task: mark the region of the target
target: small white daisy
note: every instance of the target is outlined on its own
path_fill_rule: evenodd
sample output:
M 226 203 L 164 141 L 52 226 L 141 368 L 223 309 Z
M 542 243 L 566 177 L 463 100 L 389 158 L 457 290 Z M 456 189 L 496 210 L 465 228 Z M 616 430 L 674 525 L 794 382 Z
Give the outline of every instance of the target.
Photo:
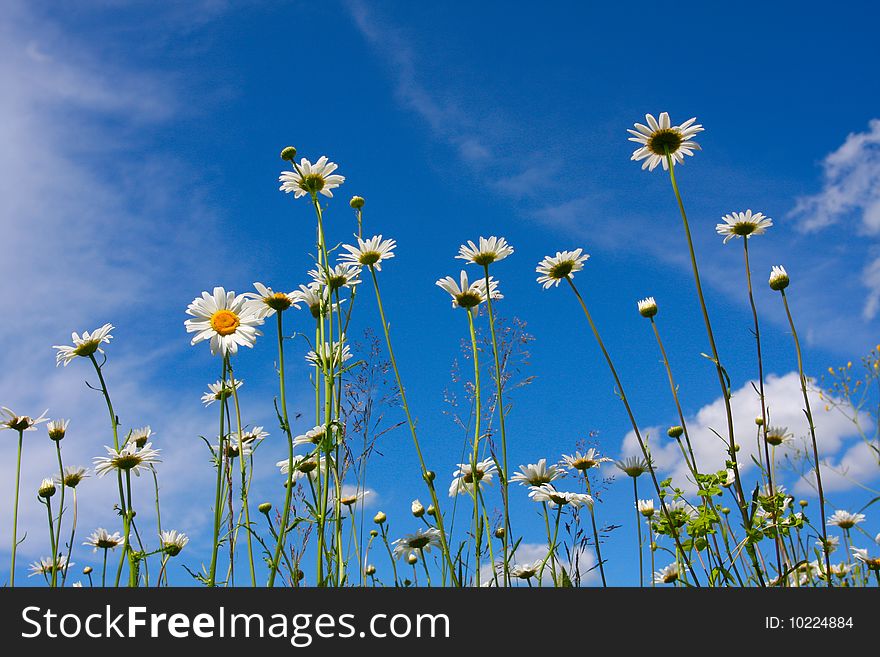
M 485 266 L 501 260 L 512 254 L 514 250 L 506 241 L 504 237 L 498 237 L 492 236 L 488 238 L 480 237 L 478 246 L 473 241 L 469 241 L 460 247 L 459 252 L 456 258 L 465 260 L 469 263 L 473 263 L 481 266 Z
M 836 536 L 829 536 L 826 544 L 820 537 L 816 542 L 817 546 L 824 551 L 824 546 L 827 545 L 828 550 L 829 554 L 833 552 L 838 549 L 839 545 L 840 538 Z
M 62 573 L 75 563 L 69 562 L 65 555 L 60 555 L 57 560 L 53 560 L 49 557 L 45 557 L 36 562 L 31 563 L 29 567 L 30 573 L 29 577 L 37 575 L 42 575 L 47 576 L 52 574 L 53 570 Z
M 269 433 L 265 431 L 263 426 L 256 426 L 252 428 L 243 430 L 241 438 L 244 443 L 251 443 L 258 442 L 269 436 Z M 234 437 L 237 443 L 238 439 L 237 434 Z
M 328 463 L 326 457 L 322 456 L 320 460 L 316 460 L 313 455 L 295 455 L 293 461 L 293 466 L 294 472 L 291 480 L 295 482 L 304 476 L 309 476 L 312 480 L 317 480 L 319 467 L 323 478 L 323 473 L 327 470 L 328 466 L 332 468 L 332 460 Z M 289 471 L 289 459 L 284 459 L 276 462 L 276 467 L 279 467 L 281 473 L 287 475 Z
M 784 267 L 780 266 L 773 266 L 771 269 L 771 273 L 769 279 L 769 286 L 776 291 L 782 291 L 789 285 L 790 279 Z
M 643 516 L 649 518 L 653 516 L 655 512 L 654 500 L 652 498 L 647 500 L 638 500 L 636 505 L 637 511 Z
M 231 291 L 227 292 L 223 287 L 215 287 L 212 294 L 204 291 L 200 297 L 193 300 L 186 309 L 186 313 L 194 318 L 184 321 L 187 332 L 196 333 L 191 342 L 194 345 L 205 340 L 210 340 L 211 353 L 224 356 L 236 353 L 239 346 L 253 347 L 257 337 L 262 334 L 256 327 L 262 324 L 264 320 L 256 311 L 246 295 L 237 295 Z
M 420 551 L 428 552 L 433 547 L 441 547 L 440 534 L 438 528 L 430 527 L 431 528 L 420 529 L 415 532 L 394 541 L 393 554 L 395 558 L 407 560 L 414 554 L 417 558 Z
M 66 431 L 69 425 L 70 419 L 56 419 L 58 420 L 53 420 L 48 423 L 46 428 L 50 439 L 57 441 L 63 439 L 66 434 Z
M 282 312 L 288 309 L 292 306 L 298 307 L 297 300 L 292 293 L 275 292 L 270 288 L 259 282 L 254 282 L 254 286 L 257 292 L 244 293 L 244 296 L 252 300 L 252 304 L 260 317 L 265 318 L 273 315 L 277 312 Z
M 127 439 L 127 443 L 136 445 L 139 448 L 143 447 L 146 443 L 150 441 L 150 437 L 154 435 L 149 425 L 140 428 L 132 429 Z
M 20 416 L 7 407 L 3 406 L 0 411 L 4 417 L 0 419 L 0 430 L 9 429 L 21 432 L 28 431 L 35 431 L 38 424 L 48 422 L 49 418 L 47 417 L 48 409 L 45 410 L 39 417 L 35 418 L 28 416 Z
M 73 345 L 55 345 L 51 348 L 58 350 L 56 357 L 56 365 L 63 365 L 65 366 L 78 357 L 87 357 L 92 356 L 95 352 L 103 353 L 103 350 L 99 348 L 102 343 L 109 343 L 113 336 L 109 334 L 115 327 L 108 323 L 92 332 L 85 331 L 81 337 L 75 332 L 71 334 Z
M 583 493 L 557 491 L 551 484 L 545 484 L 540 486 L 534 486 L 530 487 L 528 495 L 534 502 L 543 502 L 547 503 L 552 507 L 568 505 L 578 508 L 582 506 L 586 506 L 591 509 L 593 505 L 593 499 L 590 495 Z
M 753 214 L 750 208 L 744 212 L 736 212 L 730 213 L 722 217 L 722 223 L 718 223 L 716 226 L 717 233 L 725 236 L 723 241 L 725 244 L 731 239 L 735 237 L 740 237 L 747 239 L 752 235 L 759 235 L 765 233 L 767 229 L 773 225 L 773 220 L 759 212 Z
M 874 557 L 869 556 L 867 549 L 863 549 L 854 547 L 849 548 L 852 552 L 855 559 L 865 564 L 868 569 L 876 571 L 880 570 L 880 556 Z
M 673 563 L 655 572 L 653 578 L 654 583 L 659 584 L 665 584 L 674 583 L 678 578 L 680 574 L 678 563 Z
M 793 440 L 793 436 L 786 427 L 778 426 L 771 426 L 767 428 L 766 437 L 767 443 L 772 446 L 777 446 L 783 444 L 790 444 Z
M 470 283 L 466 272 L 462 270 L 460 274 L 460 280 L 458 284 L 452 277 L 448 276 L 437 281 L 436 285 L 451 295 L 453 308 L 458 307 L 469 309 L 477 306 L 487 300 L 486 283 L 485 277 Z M 498 283 L 493 277 L 489 277 L 488 289 L 492 299 L 499 299 L 504 298 L 498 290 Z
M 208 391 L 202 395 L 201 400 L 206 407 L 211 405 L 216 401 L 220 401 L 233 395 L 233 382 L 227 380 L 225 383 L 219 380 L 214 383 L 208 385 Z M 234 382 L 235 389 L 237 390 L 245 383 L 240 379 L 236 379 Z
M 827 519 L 827 524 L 837 526 L 842 529 L 850 529 L 859 523 L 864 522 L 866 518 L 865 514 L 859 513 L 854 514 L 843 510 L 837 510 L 832 516 Z
M 93 552 L 97 552 L 98 549 L 114 549 L 123 543 L 124 539 L 118 531 L 111 534 L 104 528 L 98 528 L 89 536 L 83 544 L 89 546 L 93 547 Z
M 100 477 L 116 470 L 133 472 L 136 476 L 140 476 L 140 469 L 161 462 L 158 458 L 159 450 L 151 449 L 151 443 L 146 443 L 143 447 L 139 447 L 129 442 L 118 451 L 112 447 L 105 446 L 108 456 L 94 458 L 95 472 Z
M 569 468 L 580 471 L 584 471 L 593 468 L 597 468 L 602 462 L 610 462 L 611 458 L 598 456 L 598 449 L 591 448 L 582 454 L 577 450 L 574 455 L 563 455 L 560 465 Z
M 328 161 L 327 156 L 321 156 L 315 163 L 311 163 L 307 158 L 302 158 L 298 166 L 292 171 L 283 171 L 278 178 L 281 183 L 279 190 L 288 193 L 293 192 L 296 199 L 308 194 L 313 198 L 319 193 L 331 199 L 333 195 L 331 190 L 336 188 L 344 182 L 345 177 L 332 173 L 338 168 L 337 164 Z
M 646 114 L 647 125 L 640 123 L 634 124 L 635 130 L 627 129 L 632 136 L 628 140 L 641 145 L 632 153 L 631 161 L 643 161 L 642 169 L 654 170 L 658 165 L 662 164 L 664 170 L 668 170 L 667 154 L 678 164 L 683 164 L 685 155 L 690 156 L 701 147 L 692 139 L 696 134 L 704 130 L 701 124 L 696 124 L 694 117 L 677 126 L 672 126 L 668 112 L 662 112 L 657 120 L 652 114 Z
M 339 366 L 349 360 L 352 356 L 348 343 L 343 343 L 340 349 L 340 342 L 333 342 L 332 346 L 325 341 L 322 345 L 318 345 L 317 350 L 309 351 L 305 358 L 309 362 L 320 367 L 325 371 L 332 369 L 337 371 Z M 345 336 L 343 335 L 343 341 Z
M 324 444 L 327 431 L 326 430 L 326 425 L 322 424 L 314 427 L 305 433 L 294 438 L 293 442 L 294 446 L 300 445 L 317 446 Z
M 583 254 L 583 249 L 579 248 L 572 251 L 558 251 L 555 256 L 547 256 L 538 263 L 535 271 L 541 275 L 536 279 L 545 289 L 558 284 L 575 273 L 583 269 L 583 263 L 590 258 L 589 254 Z
M 340 261 L 355 263 L 364 266 L 373 266 L 377 271 L 381 271 L 381 265 L 382 261 L 395 257 L 393 251 L 396 247 L 396 242 L 392 239 L 383 240 L 383 235 L 378 235 L 366 240 L 359 238 L 357 247 L 351 245 L 343 244 L 341 247 L 349 252 L 339 256 Z
M 464 493 L 473 494 L 475 486 L 475 484 L 488 484 L 492 480 L 497 468 L 494 462 L 490 457 L 481 461 L 477 462 L 475 468 L 472 463 L 459 464 L 457 469 L 453 474 L 453 479 L 449 489 L 449 496 L 452 497 Z
M 342 262 L 327 270 L 323 269 L 313 270 L 309 270 L 309 274 L 313 279 L 314 283 L 327 287 L 332 292 L 340 288 L 346 287 L 351 288 L 361 283 L 360 276 L 362 266 L 346 262 Z
M 522 485 L 529 486 L 539 486 L 551 482 L 556 479 L 565 475 L 565 472 L 556 465 L 547 466 L 547 459 L 541 458 L 536 464 L 520 465 L 519 472 L 513 474 L 510 478 L 510 482 L 518 482 Z
M 65 466 L 62 472 L 62 475 L 57 480 L 59 484 L 63 484 L 65 487 L 74 488 L 85 478 L 89 476 L 86 468 L 74 466 Z
M 648 297 L 638 301 L 637 304 L 638 310 L 641 315 L 646 318 L 650 318 L 656 315 L 658 311 L 658 307 L 654 297 Z
M 176 530 L 162 531 L 160 538 L 163 551 L 171 557 L 177 556 L 189 541 L 187 535 Z
M 337 309 L 338 303 L 330 304 L 330 289 L 314 282 L 307 285 L 300 285 L 298 289 L 290 294 L 296 303 L 302 302 L 308 307 L 312 316 L 316 319 L 322 315 L 326 316 L 328 312 Z M 344 299 L 339 302 L 344 302 Z

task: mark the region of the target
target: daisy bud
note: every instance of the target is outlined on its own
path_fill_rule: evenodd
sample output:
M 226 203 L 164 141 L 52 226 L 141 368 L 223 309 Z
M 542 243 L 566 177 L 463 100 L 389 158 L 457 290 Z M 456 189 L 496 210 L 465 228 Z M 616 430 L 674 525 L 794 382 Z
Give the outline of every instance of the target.
M 671 438 L 678 439 L 683 434 L 684 430 L 682 426 L 675 425 L 677 426 L 671 426 L 667 431 L 667 435 Z
M 755 424 L 758 426 L 763 426 L 764 422 L 763 418 L 761 417 L 756 417 L 755 420 Z
M 728 515 L 730 512 L 730 508 L 726 507 L 723 507 L 721 510 L 724 515 Z
M 425 481 L 429 483 L 433 482 L 437 474 L 433 471 L 427 471 L 424 476 Z
M 363 197 L 357 196 L 353 196 L 350 200 L 349 204 L 351 208 L 356 209 L 360 209 L 364 207 L 365 201 Z
M 47 478 L 43 479 L 39 487 L 38 492 L 39 497 L 46 499 L 51 498 L 55 494 L 56 490 L 55 484 L 52 479 Z
M 69 421 L 67 420 L 60 419 L 51 421 L 47 425 L 48 434 L 50 439 L 57 442 L 64 438 Z
M 371 530 L 370 533 L 371 538 L 376 538 L 379 534 L 377 530 Z
M 641 315 L 646 318 L 650 318 L 656 315 L 658 311 L 658 308 L 654 297 L 648 297 L 638 302 L 638 310 Z
M 259 511 L 264 514 L 268 514 L 271 510 L 272 508 L 272 504 L 268 502 L 264 502 L 259 505 L 258 508 Z
M 298 582 L 303 580 L 305 576 L 304 572 L 301 570 L 297 569 L 297 570 L 295 574 L 295 580 Z
M 412 502 L 411 507 L 412 514 L 417 518 L 419 518 L 423 516 L 425 512 L 425 509 L 418 499 L 417 499 Z
M 637 500 L 637 509 L 640 514 L 645 517 L 648 518 L 652 517 L 655 513 L 654 502 L 652 498 L 648 500 Z
M 374 515 L 373 522 L 380 525 L 384 523 L 386 521 L 387 517 L 385 513 L 380 511 L 375 516 Z
M 297 153 L 296 148 L 292 146 L 288 146 L 282 150 L 280 155 L 281 159 L 288 161 L 293 161 Z
M 799 501 L 799 505 L 803 508 L 806 508 L 808 505 L 808 501 L 803 499 Z
M 500 526 L 496 528 L 494 532 L 494 536 L 499 539 L 503 539 L 506 533 L 505 528 Z
M 783 291 L 789 284 L 790 280 L 788 274 L 782 266 L 772 266 L 769 282 L 770 288 L 776 291 Z
M 433 505 L 429 505 L 427 508 L 426 512 L 428 516 L 433 517 L 437 516 L 436 515 L 436 509 Z
M 368 565 L 367 565 L 365 569 L 365 573 L 367 576 L 371 576 L 375 575 L 376 571 L 376 567 L 374 565 L 370 564 Z
M 84 575 L 89 575 L 93 570 L 94 569 L 90 566 L 87 566 L 83 568 L 83 571 L 82 571 Z
M 407 558 L 407 562 L 411 565 L 415 565 L 418 561 L 418 556 L 414 553 L 410 553 Z

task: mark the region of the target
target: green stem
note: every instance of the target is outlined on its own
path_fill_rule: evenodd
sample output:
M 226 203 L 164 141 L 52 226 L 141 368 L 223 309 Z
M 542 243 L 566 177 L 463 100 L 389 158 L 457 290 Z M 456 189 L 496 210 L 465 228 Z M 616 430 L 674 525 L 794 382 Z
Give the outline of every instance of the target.
M 233 370 L 227 354 L 227 366 L 229 373 L 236 416 L 240 470 L 242 502 L 245 518 L 249 568 L 252 587 L 256 587 L 256 578 L 253 554 L 251 524 L 249 512 L 248 492 L 246 484 L 245 446 L 243 437 L 239 398 L 237 392 Z
M 644 587 L 643 556 L 643 543 L 642 538 L 640 513 L 638 507 L 638 499 L 637 478 L 632 476 L 633 481 L 634 497 L 637 530 L 639 561 L 639 575 L 640 587 Z
M 477 468 L 479 444 L 481 429 L 481 386 L 477 343 L 472 308 L 466 308 L 472 349 L 472 355 L 474 367 L 475 387 L 475 429 L 471 460 L 471 475 L 473 480 L 475 555 L 475 586 L 480 588 L 481 546 L 479 498 L 479 481 L 477 477 Z
M 219 546 L 219 534 L 222 515 L 221 500 L 223 476 L 223 465 L 225 461 L 224 455 L 225 451 L 224 443 L 225 405 L 227 374 L 227 361 L 224 356 L 222 366 L 220 400 L 220 420 L 219 443 L 217 457 L 217 474 L 215 494 L 212 552 L 209 569 L 207 585 L 213 588 L 216 584 L 216 571 Z
M 17 537 L 17 520 L 19 504 L 20 477 L 21 467 L 21 460 L 23 441 L 23 430 L 18 431 L 19 437 L 17 455 L 16 478 L 14 502 L 13 527 L 12 552 L 11 557 L 10 582 L 11 587 L 15 587 L 15 569 L 17 548 L 18 544 Z
M 65 493 L 63 466 L 60 445 L 60 441 L 55 441 L 57 458 L 59 467 L 60 487 L 60 502 L 59 511 L 55 533 L 58 542 L 55 547 L 57 552 L 60 547 L 62 524 L 62 520 L 64 511 Z M 57 570 L 53 568 L 52 583 L 53 588 L 57 586 Z
M 59 564 L 59 559 L 55 536 L 54 529 L 54 520 L 51 509 L 51 498 L 45 498 L 45 505 L 47 509 L 49 530 L 50 544 L 52 564 L 51 566 L 50 587 L 55 589 L 57 578 L 57 571 Z
M 68 547 L 67 559 L 67 563 L 69 566 L 72 553 L 72 547 L 74 543 L 78 517 L 78 509 L 76 488 L 74 487 L 72 491 L 73 495 L 73 516 L 70 540 Z M 69 569 L 69 567 L 62 572 L 62 588 L 64 587 Z M 62 480 L 62 486 L 64 485 Z
M 603 587 L 607 587 L 607 583 L 604 571 L 603 558 L 602 560 L 600 545 L 600 540 L 595 517 L 595 512 L 594 508 L 595 504 L 595 498 L 593 498 L 593 503 L 589 505 L 589 508 L 597 558 Z M 588 475 L 587 470 L 584 470 L 584 476 L 588 495 L 592 498 L 591 486 Z

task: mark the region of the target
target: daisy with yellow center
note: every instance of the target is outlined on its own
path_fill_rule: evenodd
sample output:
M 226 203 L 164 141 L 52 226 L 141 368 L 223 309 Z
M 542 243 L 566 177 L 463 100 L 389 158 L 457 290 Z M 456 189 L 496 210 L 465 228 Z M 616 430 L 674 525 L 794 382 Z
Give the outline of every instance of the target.
M 668 170 L 667 155 L 677 164 L 683 164 L 685 155 L 691 156 L 695 150 L 700 150 L 700 146 L 692 139 L 696 134 L 704 130 L 703 126 L 695 123 L 696 118 L 694 117 L 677 126 L 672 126 L 668 112 L 662 112 L 657 119 L 651 114 L 646 115 L 647 125 L 640 123 L 634 124 L 635 130 L 629 129 L 628 132 L 632 135 L 628 140 L 641 145 L 633 153 L 631 161 L 643 161 L 642 169 L 654 170 L 657 166 L 662 164 L 664 170 Z
M 560 281 L 567 279 L 574 273 L 583 269 L 583 264 L 590 256 L 583 253 L 583 249 L 579 248 L 573 251 L 558 251 L 555 256 L 547 256 L 538 263 L 535 271 L 541 275 L 536 280 L 546 289 L 552 286 L 558 286 Z
M 340 261 L 354 263 L 375 268 L 377 271 L 381 271 L 381 265 L 382 261 L 395 257 L 393 251 L 396 247 L 396 242 L 392 239 L 383 239 L 383 235 L 378 235 L 366 240 L 359 238 L 357 247 L 351 245 L 343 244 L 342 247 L 349 252 L 339 256 Z
M 607 457 L 600 457 L 596 448 L 591 448 L 582 454 L 578 451 L 573 455 L 563 455 L 561 465 L 571 468 L 575 470 L 584 471 L 591 468 L 599 467 L 600 463 L 605 462 L 609 462 L 612 460 Z
M 459 494 L 467 493 L 473 495 L 475 485 L 486 484 L 490 483 L 497 469 L 495 462 L 490 457 L 474 464 L 470 463 L 463 464 L 459 464 L 458 468 L 454 473 L 452 482 L 449 491 L 449 496 L 453 497 Z
M 270 288 L 259 282 L 255 282 L 254 286 L 257 292 L 245 293 L 244 296 L 252 300 L 252 304 L 255 310 L 260 317 L 265 318 L 273 315 L 277 312 L 282 312 L 288 309 L 292 306 L 299 307 L 293 293 L 275 292 Z
M 296 199 L 309 194 L 313 199 L 319 193 L 329 198 L 333 197 L 332 190 L 344 183 L 344 176 L 332 173 L 338 168 L 337 164 L 330 162 L 326 156 L 322 156 L 314 163 L 303 157 L 298 165 L 293 161 L 294 171 L 283 171 L 278 178 L 281 183 L 280 190 L 286 193 L 293 192 Z
M 460 285 L 453 278 L 448 276 L 437 281 L 436 284 L 452 296 L 452 308 L 458 307 L 468 309 L 473 308 L 486 301 L 487 297 L 487 286 L 485 278 L 470 283 L 466 272 L 462 270 L 460 274 Z M 504 298 L 498 290 L 498 282 L 490 276 L 488 285 L 488 289 L 492 299 L 499 299 Z
M 262 324 L 263 320 L 246 295 L 237 295 L 231 291 L 227 292 L 223 287 L 215 287 L 212 294 L 204 292 L 187 307 L 186 313 L 194 318 L 184 321 L 187 332 L 196 334 L 191 340 L 192 345 L 209 339 L 212 354 L 219 354 L 223 356 L 236 353 L 239 346 L 253 347 L 256 337 L 262 334 L 256 327 Z
M 92 332 L 85 331 L 81 337 L 75 331 L 71 334 L 73 345 L 54 345 L 52 348 L 57 350 L 56 359 L 56 365 L 62 365 L 66 366 L 73 360 L 78 357 L 91 357 L 95 352 L 103 353 L 99 346 L 103 343 L 109 343 L 113 336 L 109 332 L 114 329 L 114 325 L 108 323 Z
M 481 266 L 485 266 L 501 260 L 512 254 L 514 250 L 506 241 L 503 237 L 498 237 L 492 236 L 488 238 L 479 237 L 479 246 L 472 241 L 468 241 L 466 245 L 462 245 L 456 258 L 465 260 L 469 263 L 473 263 Z
M 735 237 L 740 237 L 747 239 L 752 235 L 759 235 L 765 233 L 767 229 L 773 225 L 773 220 L 759 212 L 754 213 L 749 209 L 744 212 L 736 212 L 730 213 L 722 217 L 723 223 L 718 223 L 716 226 L 717 233 L 725 236 L 723 241 L 725 244 L 731 239 Z

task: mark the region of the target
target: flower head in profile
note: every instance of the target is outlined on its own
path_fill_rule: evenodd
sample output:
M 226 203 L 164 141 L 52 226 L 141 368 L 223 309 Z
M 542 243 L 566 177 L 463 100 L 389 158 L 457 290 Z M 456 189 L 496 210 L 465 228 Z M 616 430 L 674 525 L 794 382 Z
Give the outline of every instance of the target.
M 91 546 L 95 552 L 99 549 L 114 549 L 123 543 L 123 538 L 119 532 L 115 532 L 111 535 L 105 528 L 98 528 L 87 538 L 83 545 Z
M 292 306 L 298 307 L 296 298 L 293 293 L 276 292 L 260 282 L 254 282 L 255 292 L 243 293 L 250 300 L 256 312 L 262 319 L 273 315 L 277 312 L 282 312 L 288 309 Z
M 778 426 L 771 426 L 767 428 L 766 437 L 767 443 L 772 446 L 778 446 L 782 444 L 787 444 L 792 442 L 793 436 L 786 427 Z
M 381 262 L 394 257 L 394 251 L 397 243 L 392 239 L 383 239 L 383 235 L 378 235 L 365 240 L 358 238 L 358 247 L 343 243 L 342 248 L 349 252 L 339 256 L 340 261 L 365 266 L 372 267 L 381 272 Z
M 649 471 L 649 464 L 643 457 L 633 456 L 614 463 L 616 466 L 629 477 L 636 478 Z
M 407 535 L 394 541 L 393 554 L 395 558 L 408 560 L 411 554 L 417 556 L 420 551 L 428 552 L 433 547 L 441 547 L 440 533 L 437 528 L 432 527 L 424 529 L 419 529 L 415 533 Z
M 371 490 L 360 489 L 348 493 L 343 492 L 339 499 L 340 505 L 349 509 L 359 503 L 363 502 L 366 497 L 372 494 Z
M 704 129 L 701 124 L 696 124 L 694 117 L 677 126 L 672 126 L 668 112 L 662 112 L 656 120 L 652 114 L 646 114 L 646 125 L 641 123 L 634 124 L 635 130 L 627 129 L 632 136 L 628 140 L 640 145 L 631 156 L 632 161 L 643 161 L 642 169 L 654 170 L 661 163 L 664 170 L 668 170 L 667 156 L 671 157 L 676 164 L 683 164 L 685 155 L 692 156 L 695 150 L 700 150 L 700 146 L 692 138 Z
M 544 559 L 538 559 L 530 564 L 512 564 L 509 571 L 512 577 L 519 579 L 528 580 L 537 576 L 544 562 Z M 498 564 L 499 570 L 503 570 L 503 562 Z
M 86 468 L 75 466 L 65 466 L 61 474 L 57 480 L 58 483 L 69 488 L 74 488 L 85 478 L 89 476 Z
M 646 500 L 637 500 L 636 507 L 638 512 L 644 517 L 649 518 L 653 516 L 655 512 L 655 507 L 653 498 Z
M 65 555 L 60 555 L 55 561 L 49 557 L 42 558 L 38 561 L 31 563 L 29 567 L 30 573 L 29 577 L 37 575 L 42 575 L 46 576 L 51 575 L 53 571 L 63 573 L 71 566 L 76 564 L 69 562 Z
M 66 434 L 66 431 L 69 425 L 70 419 L 56 419 L 58 420 L 53 420 L 48 423 L 46 428 L 50 439 L 56 442 L 63 439 Z
M 880 571 L 880 556 L 875 556 L 873 557 L 869 556 L 867 549 L 863 549 L 854 547 L 849 548 L 852 552 L 855 559 L 865 564 L 869 570 Z
M 233 382 L 228 379 L 225 383 L 221 380 L 219 380 L 208 385 L 208 391 L 202 395 L 201 400 L 206 407 L 217 401 L 221 401 L 233 395 Z M 237 390 L 245 383 L 240 379 L 236 379 L 234 382 L 235 389 Z
M 143 447 L 150 441 L 150 437 L 154 435 L 150 426 L 148 425 L 143 427 L 132 429 L 127 438 L 127 443 L 136 445 L 139 449 Z
M 325 447 L 328 449 L 334 445 L 328 444 L 326 423 L 314 427 L 305 433 L 294 438 L 293 442 L 294 446 L 301 445 L 305 445 L 313 447 Z
M 595 448 L 591 448 L 582 455 L 580 451 L 576 451 L 574 455 L 563 455 L 560 465 L 579 471 L 585 471 L 592 468 L 597 468 L 602 462 L 611 462 L 610 458 L 600 456 L 598 452 Z
M 308 352 L 306 356 L 306 360 L 314 365 L 320 367 L 325 371 L 332 369 L 337 370 L 339 366 L 349 360 L 352 356 L 348 343 L 333 342 L 332 344 L 325 342 L 313 350 Z M 344 342 L 344 334 L 342 337 Z
M 654 584 L 667 584 L 674 583 L 678 578 L 680 574 L 678 563 L 673 563 L 655 572 L 653 578 Z
M 490 457 L 474 464 L 470 463 L 459 464 L 457 469 L 453 475 L 453 480 L 449 489 L 449 496 L 452 497 L 464 493 L 473 494 L 476 486 L 489 483 L 492 480 L 497 468 L 494 462 Z
M 311 163 L 307 158 L 302 158 L 298 166 L 294 164 L 294 171 L 284 171 L 279 175 L 280 191 L 287 193 L 293 192 L 296 199 L 309 194 L 313 199 L 319 193 L 332 199 L 332 190 L 341 185 L 346 180 L 343 176 L 332 173 L 339 167 L 325 156 L 321 156 L 315 163 Z
M 257 337 L 262 333 L 256 328 L 264 321 L 245 295 L 237 295 L 231 291 L 227 292 L 223 287 L 215 287 L 213 293 L 203 292 L 201 296 L 193 300 L 186 309 L 186 313 L 194 318 L 184 321 L 187 332 L 196 334 L 190 343 L 194 345 L 205 340 L 209 340 L 212 354 L 219 354 L 223 356 L 236 353 L 239 346 L 253 347 Z
M 816 545 L 824 552 L 826 548 L 829 554 L 835 551 L 839 547 L 839 543 L 840 539 L 838 536 L 829 536 L 826 542 L 821 537 L 816 541 Z
M 312 277 L 314 282 L 322 286 L 326 286 L 331 292 L 339 289 L 345 287 L 351 288 L 361 283 L 360 276 L 362 266 L 347 262 L 342 262 L 329 269 L 310 270 L 308 274 Z
M 265 431 L 263 426 L 255 426 L 250 429 L 243 429 L 241 433 L 241 441 L 245 443 L 253 443 L 258 442 L 269 436 L 269 432 Z M 238 443 L 238 435 L 237 432 L 232 438 Z
M 474 308 L 487 300 L 487 287 L 485 277 L 470 283 L 467 274 L 463 269 L 460 274 L 460 282 L 456 282 L 452 277 L 448 276 L 437 281 L 436 284 L 451 295 L 453 308 L 458 307 L 468 309 Z M 488 289 L 492 299 L 499 299 L 503 298 L 498 289 L 498 283 L 493 277 L 489 277 Z
M 504 237 L 498 237 L 492 236 L 488 238 L 480 237 L 478 245 L 471 241 L 460 247 L 459 252 L 456 258 L 464 260 L 469 263 L 485 266 L 501 260 L 512 254 L 514 250 L 506 241 Z
M 788 287 L 790 280 L 786 270 L 781 266 L 774 266 L 771 268 L 771 272 L 768 283 L 772 290 L 781 291 Z
M 55 481 L 51 478 L 44 478 L 41 482 L 38 489 L 38 496 L 42 498 L 50 498 L 55 494 L 56 490 Z
M 0 417 L 0 430 L 9 429 L 21 432 L 28 431 L 35 431 L 37 425 L 50 421 L 47 416 L 48 410 L 47 408 L 39 417 L 35 418 L 23 415 L 19 415 L 5 406 L 0 408 L 0 413 L 2 413 L 2 417 Z
M 519 466 L 519 472 L 513 474 L 510 478 L 510 482 L 518 482 L 522 485 L 529 486 L 538 486 L 549 483 L 558 478 L 565 476 L 565 471 L 561 469 L 555 464 L 547 466 L 547 460 L 543 458 L 534 464 L 523 465 Z
M 187 544 L 190 541 L 187 535 L 176 530 L 162 531 L 160 538 L 163 551 L 171 557 L 177 556 Z
M 81 337 L 75 331 L 71 335 L 73 345 L 54 345 L 52 348 L 57 350 L 56 359 L 56 366 L 61 365 L 67 366 L 72 360 L 78 357 L 91 357 L 95 352 L 103 353 L 103 350 L 99 348 L 102 343 L 109 343 L 112 338 L 111 332 L 115 327 L 108 323 L 91 332 L 85 331 Z
M 119 450 L 106 446 L 107 456 L 94 458 L 95 472 L 100 477 L 114 471 L 127 471 L 139 476 L 141 468 L 148 467 L 159 462 L 159 450 L 152 449 L 151 443 L 146 443 L 142 448 L 132 443 L 128 443 Z
M 658 307 L 654 297 L 648 297 L 638 301 L 637 304 L 638 310 L 641 316 L 648 318 L 654 317 L 658 311 Z
M 850 513 L 844 510 L 837 510 L 832 516 L 827 519 L 827 524 L 837 526 L 840 528 L 845 530 L 853 528 L 855 525 L 865 521 L 866 517 L 863 513 Z
M 725 236 L 723 240 L 725 244 L 731 239 L 735 237 L 740 237 L 747 239 L 753 235 L 759 235 L 765 233 L 767 229 L 773 225 L 773 220 L 759 212 L 753 213 L 750 208 L 744 212 L 736 212 L 730 213 L 722 217 L 722 222 L 716 225 L 716 230 L 718 234 Z
M 591 509 L 593 505 L 593 498 L 589 495 L 585 493 L 581 493 L 557 491 L 551 484 L 545 484 L 540 486 L 534 486 L 530 487 L 528 495 L 533 501 L 547 503 L 552 507 L 568 505 L 578 508 L 582 506 L 586 506 Z
M 213 450 L 214 454 L 213 461 L 216 466 L 217 462 L 217 455 L 222 454 L 229 460 L 237 458 L 243 453 L 245 458 L 249 457 L 253 452 L 253 447 L 251 443 L 242 441 L 240 442 L 237 433 L 233 433 L 224 436 L 222 441 L 218 437 L 218 443 Z
M 583 268 L 583 263 L 590 258 L 589 254 L 583 254 L 583 249 L 579 248 L 572 251 L 558 251 L 555 256 L 547 256 L 538 263 L 535 271 L 541 275 L 536 279 L 545 289 L 558 284 Z
M 329 288 L 318 283 L 313 282 L 308 285 L 300 285 L 298 289 L 290 294 L 293 299 L 295 304 L 302 302 L 309 308 L 311 314 L 315 318 L 326 316 L 328 312 L 337 308 L 337 303 L 330 304 L 330 292 Z M 344 298 L 341 302 L 345 302 Z

